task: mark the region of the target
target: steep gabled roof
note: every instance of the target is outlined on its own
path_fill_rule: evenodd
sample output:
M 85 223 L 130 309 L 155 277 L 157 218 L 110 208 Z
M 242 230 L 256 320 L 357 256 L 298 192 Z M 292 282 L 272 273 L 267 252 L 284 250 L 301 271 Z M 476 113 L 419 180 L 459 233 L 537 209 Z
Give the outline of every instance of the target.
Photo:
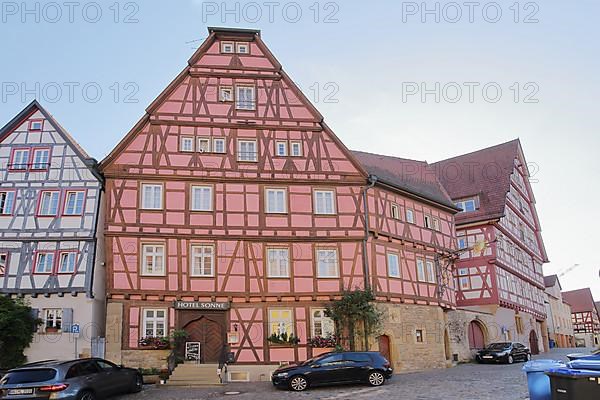
M 562 289 L 557 275 L 551 275 L 549 276 L 544 276 L 544 283 L 546 288 L 553 287 L 555 286 L 558 281 L 559 288 Z
M 562 294 L 563 298 L 570 304 L 572 308 L 572 312 L 589 312 L 595 309 L 596 305 L 595 304 L 590 287 L 576 290 L 564 292 Z
M 34 100 L 3 127 L 0 130 L 0 142 L 4 141 L 8 136 L 26 120 L 37 111 L 41 112 L 44 117 L 54 128 L 65 141 L 66 143 L 70 144 L 73 150 L 82 160 L 88 169 L 97 177 L 99 181 L 103 182 L 103 178 L 97 168 L 97 161 L 88 155 L 88 154 L 83 148 L 58 122 L 37 100 Z
M 452 200 L 439 181 L 436 177 L 435 173 L 425 161 L 419 161 L 390 156 L 376 154 L 359 151 L 351 151 L 354 155 L 370 175 L 376 175 L 377 181 L 446 207 L 455 212 L 457 211 Z
M 518 156 L 520 144 L 518 139 L 473 152 L 437 162 L 433 164 L 437 177 L 453 200 L 475 196 L 479 196 L 479 208 L 475 211 L 467 213 L 461 213 L 456 216 L 457 223 L 466 223 L 501 218 L 504 214 L 507 194 L 510 189 L 510 177 L 514 169 L 514 159 Z

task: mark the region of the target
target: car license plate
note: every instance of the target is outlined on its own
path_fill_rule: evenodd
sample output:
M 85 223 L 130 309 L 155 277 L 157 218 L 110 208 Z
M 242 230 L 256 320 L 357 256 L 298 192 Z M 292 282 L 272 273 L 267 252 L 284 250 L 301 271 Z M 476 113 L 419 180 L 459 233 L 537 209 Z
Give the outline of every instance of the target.
M 481 358 L 487 359 L 491 359 L 494 357 L 492 356 L 491 356 L 487 355 L 489 356 L 484 356 Z
M 31 388 L 27 389 L 10 389 L 8 392 L 9 395 L 24 395 L 33 394 L 33 389 Z

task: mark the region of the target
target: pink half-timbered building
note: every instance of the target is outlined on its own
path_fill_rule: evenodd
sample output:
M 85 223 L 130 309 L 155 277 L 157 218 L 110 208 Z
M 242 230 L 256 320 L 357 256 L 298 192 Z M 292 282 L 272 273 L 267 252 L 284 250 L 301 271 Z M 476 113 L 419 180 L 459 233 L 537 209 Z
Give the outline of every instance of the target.
M 169 351 L 149 350 L 142 339 L 166 335 L 174 329 L 186 330 L 190 342 L 200 343 L 200 362 L 217 363 L 227 351 L 238 379 L 256 379 L 282 362 L 303 360 L 324 350 L 307 346 L 308 338 L 333 334 L 333 323 L 323 313 L 324 306 L 346 289 L 372 287 L 388 315 L 383 334 L 370 342 L 391 358 L 397 370 L 445 365 L 449 355 L 444 329 L 448 311 L 454 307 L 453 281 L 439 261 L 454 249 L 454 204 L 426 164 L 388 157 L 384 167 L 379 166 L 378 156 L 349 151 L 326 125 L 322 117 L 289 78 L 255 30 L 209 28 L 210 35 L 172 82 L 147 109 L 144 116 L 100 165 L 106 179 L 107 325 L 107 358 L 127 364 L 163 366 Z M 267 337 L 285 333 L 300 338 L 297 345 L 274 344 Z M 402 162 L 417 168 L 402 172 Z
M 461 212 L 455 216 L 458 247 L 461 254 L 455 266 L 457 312 L 452 316 L 461 323 L 456 326 L 468 327 L 465 332 L 459 332 L 459 337 L 464 337 L 462 349 L 458 346 L 462 358 L 470 358 L 473 351 L 495 341 L 519 341 L 529 346 L 534 354 L 545 349 L 548 343 L 544 299 L 544 283 L 542 265 L 548 261 L 542 238 L 527 166 L 519 139 L 439 162 L 434 165 L 438 177 Z

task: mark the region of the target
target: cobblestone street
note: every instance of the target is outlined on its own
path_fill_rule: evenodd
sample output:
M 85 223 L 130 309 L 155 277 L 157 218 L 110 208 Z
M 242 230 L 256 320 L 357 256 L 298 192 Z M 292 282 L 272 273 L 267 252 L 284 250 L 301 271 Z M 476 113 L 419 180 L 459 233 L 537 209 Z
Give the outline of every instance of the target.
M 484 399 L 521 400 L 528 399 L 527 385 L 525 375 L 522 371 L 523 363 L 516 363 L 512 365 L 494 365 L 463 364 L 453 368 L 396 375 L 382 387 L 376 388 L 358 385 L 316 388 L 301 393 L 297 393 L 274 389 L 269 382 L 229 384 L 223 387 L 198 389 L 184 388 L 179 389 L 169 388 L 149 387 L 140 393 L 118 398 L 122 400 L 150 399 L 155 400 L 220 399 L 260 400 L 299 399 L 343 400 L 374 399 L 380 400 L 397 399 L 410 400 L 471 399 L 475 400 Z M 550 352 L 535 356 L 534 359 L 554 359 L 567 360 L 564 355 L 575 352 L 586 352 L 586 349 L 555 349 Z M 240 392 L 233 394 L 225 394 L 228 392 Z

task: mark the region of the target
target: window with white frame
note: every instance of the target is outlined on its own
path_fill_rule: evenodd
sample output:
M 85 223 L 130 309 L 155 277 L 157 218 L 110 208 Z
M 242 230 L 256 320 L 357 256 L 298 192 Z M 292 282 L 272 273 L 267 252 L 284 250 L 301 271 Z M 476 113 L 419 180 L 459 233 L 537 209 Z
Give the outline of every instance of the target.
M 85 191 L 66 191 L 65 201 L 63 214 L 67 215 L 81 215 L 83 212 L 83 208 L 85 195 Z
M 8 255 L 5 253 L 0 253 L 0 276 L 3 276 L 7 274 L 7 267 Z
M 206 153 L 210 152 L 211 146 L 210 147 L 211 142 L 210 138 L 204 137 L 199 137 L 197 140 L 197 151 L 202 153 Z
M 251 86 L 236 86 L 236 109 L 241 110 L 255 110 L 255 87 Z
M 275 143 L 276 155 L 279 156 L 286 156 L 288 155 L 287 150 L 287 142 L 285 141 L 276 141 Z
M 59 260 L 59 273 L 74 273 L 76 266 L 76 256 L 77 256 L 76 252 L 61 252 Z
M 399 220 L 400 218 L 400 208 L 398 204 L 394 203 L 392 203 L 390 209 L 391 217 L 394 219 Z
M 435 231 L 440 231 L 440 223 L 439 219 L 434 217 L 432 220 L 432 226 Z
M 8 215 L 12 214 L 14 203 L 15 196 L 15 192 L 13 191 L 4 191 L 0 192 L 0 214 L 4 215 Z
M 229 86 L 222 86 L 220 87 L 219 88 L 219 101 L 224 102 L 232 102 L 234 98 L 233 91 L 233 87 Z
M 32 169 L 40 170 L 47 169 L 49 165 L 50 150 L 46 148 L 40 149 L 33 149 L 33 160 Z
M 409 223 L 414 223 L 414 213 L 412 209 L 406 209 L 406 221 Z
M 57 214 L 58 210 L 59 201 L 60 193 L 57 191 L 45 191 L 41 193 L 39 211 L 39 215 L 46 216 L 53 216 Z
M 257 142 L 254 140 L 238 140 L 238 161 L 244 161 L 257 162 Z
M 302 156 L 302 143 L 298 141 L 292 141 L 290 144 L 290 149 L 291 147 L 290 154 L 291 156 L 298 157 Z
M 466 199 L 459 201 L 455 202 L 456 207 L 462 210 L 462 212 L 471 212 L 476 210 L 476 200 L 474 199 Z
M 194 150 L 194 137 L 186 136 L 184 136 L 180 138 L 180 151 L 185 152 L 193 152 Z
M 225 153 L 226 151 L 226 147 L 225 143 L 226 143 L 224 138 L 213 138 L 213 151 L 216 153 Z
M 266 189 L 266 213 L 286 213 L 286 189 Z
M 468 290 L 471 288 L 470 279 L 468 276 L 463 276 L 459 277 L 459 286 L 461 290 Z
M 221 42 L 221 53 L 234 53 L 235 51 L 234 43 L 232 42 Z
M 275 334 L 280 335 L 286 333 L 288 336 L 293 333 L 293 318 L 291 309 L 269 309 L 269 335 Z
M 191 211 L 212 211 L 213 190 L 212 186 L 197 186 L 193 185 L 195 186 L 191 186 Z
M 417 274 L 417 280 L 423 282 L 427 281 L 426 280 L 425 263 L 423 259 L 418 259 L 416 260 Z
M 338 254 L 336 249 L 317 249 L 317 276 L 323 278 L 334 277 L 338 277 Z
M 467 240 L 465 237 L 461 237 L 459 238 L 458 239 L 458 249 L 466 249 L 468 247 Z
M 432 217 L 429 215 L 424 215 L 424 226 L 431 229 L 432 227 Z
M 41 120 L 31 120 L 29 126 L 29 131 L 41 131 L 43 126 L 43 121 Z
M 388 276 L 393 277 L 397 277 L 397 278 L 401 277 L 400 272 L 399 255 L 395 253 L 387 253 L 388 275 Z
M 289 277 L 289 249 L 285 248 L 267 248 L 268 272 L 268 277 Z
M 427 282 L 434 283 L 436 282 L 436 275 L 435 271 L 434 262 L 427 259 L 426 264 Z
M 159 276 L 164 275 L 165 271 L 165 249 L 164 245 L 160 244 L 142 244 L 142 275 L 154 275 Z
M 54 264 L 54 252 L 39 252 L 37 255 L 35 269 L 35 273 L 42 273 L 47 274 L 52 273 Z
M 315 190 L 314 192 L 315 210 L 315 214 L 321 214 L 330 215 L 335 214 L 335 192 L 332 190 Z
M 236 53 L 241 54 L 249 54 L 250 50 L 249 43 L 243 42 L 236 42 Z
M 167 310 L 163 309 L 143 309 L 143 329 L 144 337 L 164 337 L 166 334 Z
M 142 184 L 142 208 L 150 210 L 159 210 L 163 208 L 163 193 L 163 186 L 159 184 Z
M 30 149 L 26 149 L 17 149 L 13 151 L 12 158 L 10 165 L 11 169 L 20 170 L 27 170 L 29 163 Z
M 44 309 L 44 325 L 45 331 L 54 331 L 62 329 L 62 309 Z
M 325 338 L 333 336 L 335 333 L 335 325 L 333 319 L 325 315 L 325 309 L 311 309 L 311 319 L 312 337 L 323 337 Z
M 214 245 L 192 245 L 191 248 L 192 257 L 191 258 L 191 276 L 214 276 Z

